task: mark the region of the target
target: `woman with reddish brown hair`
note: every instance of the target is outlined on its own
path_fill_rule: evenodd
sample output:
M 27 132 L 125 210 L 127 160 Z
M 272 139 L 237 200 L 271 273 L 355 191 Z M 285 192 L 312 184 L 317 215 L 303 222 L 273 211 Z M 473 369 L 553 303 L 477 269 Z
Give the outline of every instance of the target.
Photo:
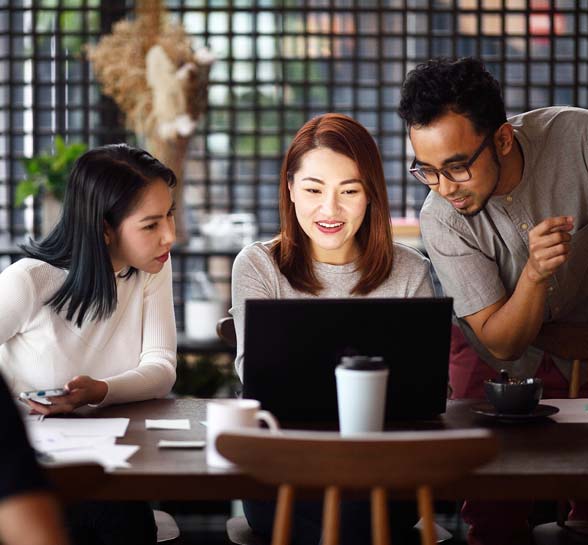
M 360 123 L 345 115 L 329 113 L 311 119 L 298 131 L 286 154 L 281 168 L 279 200 L 281 231 L 272 241 L 252 243 L 242 250 L 235 260 L 232 276 L 232 309 L 237 337 L 237 356 L 235 364 L 238 374 L 242 377 L 244 337 L 244 303 L 246 299 L 262 299 L 319 297 L 332 298 L 361 297 L 379 298 L 400 297 L 430 297 L 434 295 L 428 260 L 415 250 L 404 245 L 392 242 L 389 206 L 381 158 L 375 142 L 369 133 Z
M 286 154 L 282 167 L 280 179 L 280 207 L 281 233 L 275 240 L 271 248 L 271 253 L 281 271 L 298 290 L 317 295 L 322 286 L 313 267 L 314 245 L 320 247 L 323 239 L 326 247 L 335 247 L 341 237 L 337 237 L 337 228 L 325 231 L 319 227 L 316 234 L 301 220 L 294 196 L 303 196 L 310 191 L 313 196 L 313 204 L 319 203 L 318 191 L 327 180 L 305 180 L 304 186 L 294 188 L 294 179 L 304 166 L 311 170 L 320 163 L 328 175 L 332 166 L 342 161 L 342 172 L 353 174 L 348 180 L 334 180 L 342 191 L 341 206 L 351 203 L 361 206 L 362 222 L 347 226 L 345 243 L 353 247 L 352 251 L 345 254 L 355 259 L 356 268 L 362 273 L 350 294 L 361 296 L 366 295 L 389 278 L 393 261 L 393 249 L 388 198 L 381 159 L 376 145 L 366 129 L 352 118 L 339 114 L 327 114 L 308 121 L 299 131 Z M 332 219 L 321 215 L 337 214 L 336 210 L 326 209 L 318 214 L 319 219 Z M 326 207 L 333 203 L 320 203 Z M 325 262 L 334 261 L 328 257 Z
M 430 297 L 434 295 L 428 260 L 415 250 L 392 241 L 386 185 L 379 151 L 369 132 L 358 122 L 342 114 L 330 113 L 310 119 L 296 134 L 284 158 L 280 176 L 280 208 L 281 232 L 271 241 L 253 243 L 242 250 L 235 260 L 232 277 L 232 308 L 237 338 L 236 371 L 242 378 L 245 319 L 245 299 L 348 298 Z M 322 507 L 315 502 L 296 502 L 292 541 L 296 545 L 319 545 Z M 370 542 L 369 508 L 365 502 L 342 502 L 342 545 Z M 244 511 L 250 525 L 257 532 L 267 537 L 271 536 L 274 508 L 273 502 L 244 501 Z M 413 502 L 393 504 L 391 526 L 395 543 L 406 543 L 412 526 L 417 521 Z

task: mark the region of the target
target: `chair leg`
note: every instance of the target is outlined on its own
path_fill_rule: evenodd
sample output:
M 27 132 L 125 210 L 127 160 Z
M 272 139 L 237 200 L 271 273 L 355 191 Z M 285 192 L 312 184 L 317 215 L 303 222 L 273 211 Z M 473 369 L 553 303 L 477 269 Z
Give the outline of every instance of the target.
M 284 484 L 279 487 L 277 504 L 273 530 L 272 545 L 289 545 L 291 537 L 292 516 L 294 492 L 293 487 L 287 484 Z
M 323 532 L 322 545 L 339 545 L 340 514 L 340 501 L 341 497 L 339 488 L 334 486 L 329 486 L 325 491 L 323 513 Z
M 426 486 L 422 486 L 418 488 L 417 493 L 419 513 L 422 519 L 422 545 L 434 545 L 436 542 L 436 533 L 434 525 L 432 494 L 430 487 Z
M 390 545 L 390 534 L 387 499 L 387 492 L 385 488 L 381 487 L 374 487 L 371 492 L 371 511 L 372 537 L 373 545 Z
M 572 369 L 569 387 L 569 398 L 573 399 L 577 398 L 579 394 L 580 384 L 580 374 L 581 368 L 580 360 L 576 359 L 577 360 L 573 360 Z

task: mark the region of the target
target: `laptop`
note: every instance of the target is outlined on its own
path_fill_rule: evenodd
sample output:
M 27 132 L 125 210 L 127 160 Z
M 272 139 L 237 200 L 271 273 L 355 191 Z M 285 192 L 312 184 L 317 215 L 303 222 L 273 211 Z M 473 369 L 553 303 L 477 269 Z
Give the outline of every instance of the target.
M 306 423 L 337 427 L 338 420 L 335 369 L 343 355 L 381 356 L 390 367 L 385 418 L 387 422 L 398 420 L 429 419 L 445 412 L 446 404 L 452 307 L 452 298 L 330 299 L 246 300 L 243 397 L 260 400 L 263 409 L 271 411 L 286 428 L 289 423 Z

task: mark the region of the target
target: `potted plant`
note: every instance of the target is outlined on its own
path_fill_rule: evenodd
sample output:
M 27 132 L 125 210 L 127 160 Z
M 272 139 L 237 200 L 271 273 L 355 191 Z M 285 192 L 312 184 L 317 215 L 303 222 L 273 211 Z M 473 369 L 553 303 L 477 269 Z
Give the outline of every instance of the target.
M 75 161 L 87 148 L 86 144 L 77 142 L 66 144 L 61 136 L 56 136 L 54 146 L 54 153 L 45 152 L 30 158 L 24 158 L 22 161 L 27 177 L 16 186 L 15 204 L 20 207 L 28 197 L 42 196 L 42 234 L 46 235 L 53 226 L 59 214 L 69 175 Z
M 196 356 L 192 354 L 187 355 L 178 353 L 177 360 L 177 379 L 173 389 L 174 393 L 181 396 L 193 396 L 202 398 L 223 397 L 234 397 L 235 391 L 241 383 L 234 371 L 232 357 L 225 361 L 222 356 L 216 358 L 206 354 Z

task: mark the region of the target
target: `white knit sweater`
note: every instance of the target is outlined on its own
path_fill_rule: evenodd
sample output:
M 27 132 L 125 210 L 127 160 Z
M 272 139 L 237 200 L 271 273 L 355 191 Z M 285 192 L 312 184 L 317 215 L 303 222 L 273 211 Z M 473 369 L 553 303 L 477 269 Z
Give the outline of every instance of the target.
M 64 281 L 67 272 L 38 260 L 25 258 L 11 265 L 0 274 L 0 369 L 13 393 L 29 390 L 61 387 L 76 375 L 86 375 L 107 381 L 109 391 L 101 405 L 141 400 L 165 396 L 169 392 L 175 381 L 176 353 L 176 332 L 173 306 L 171 265 L 168 261 L 160 273 L 153 275 L 140 271 L 128 279 L 117 277 L 118 304 L 116 310 L 109 319 L 98 321 L 85 320 L 81 328 L 64 318 L 64 313 L 57 314 L 45 303 Z

